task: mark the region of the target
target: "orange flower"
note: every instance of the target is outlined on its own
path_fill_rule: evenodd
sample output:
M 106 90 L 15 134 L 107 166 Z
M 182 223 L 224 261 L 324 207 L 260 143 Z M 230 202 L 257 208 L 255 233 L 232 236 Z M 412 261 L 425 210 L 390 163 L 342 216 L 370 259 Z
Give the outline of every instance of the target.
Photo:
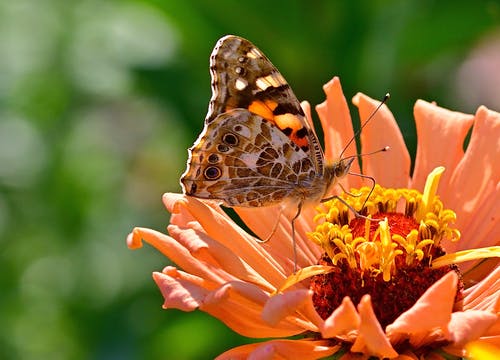
M 418 145 L 414 173 L 410 178 L 410 158 L 402 136 L 390 111 L 384 105 L 361 134 L 362 152 L 369 152 L 389 145 L 392 151 L 364 158 L 362 173 L 372 175 L 383 188 L 377 187 L 374 193 L 382 199 L 379 205 L 367 204 L 365 213 L 373 216 L 379 206 L 402 214 L 396 219 L 368 222 L 356 227 L 354 222 L 335 223 L 335 219 L 350 216 L 341 202 L 333 201 L 321 207 L 323 214 L 317 215 L 316 209 L 304 209 L 296 222 L 297 264 L 302 270 L 288 278 L 294 267 L 290 220 L 282 218 L 272 238 L 263 244 L 240 228 L 217 205 L 177 194 L 165 194 L 162 201 L 172 215 L 168 229 L 169 235 L 143 228 L 135 228 L 127 240 L 129 248 L 140 248 L 144 240 L 158 249 L 176 264 L 154 273 L 153 277 L 164 297 L 164 308 L 177 308 L 185 311 L 202 310 L 221 320 L 236 332 L 248 337 L 276 339 L 234 348 L 220 355 L 218 359 L 269 358 L 317 359 L 337 353 L 344 359 L 369 357 L 411 359 L 427 356 L 438 358 L 445 352 L 459 356 L 466 355 L 466 343 L 500 346 L 500 269 L 496 258 L 480 261 L 461 261 L 498 256 L 500 236 L 498 209 L 500 169 L 500 114 L 480 106 L 475 116 L 453 112 L 419 100 L 414 110 L 418 136 Z M 332 161 L 353 135 L 350 114 L 338 79 L 334 78 L 324 88 L 328 98 L 317 109 L 325 134 L 325 156 Z M 439 276 L 418 293 L 417 300 L 389 319 L 382 320 L 387 304 L 375 304 L 376 295 L 402 273 L 405 267 L 417 263 L 428 271 L 443 269 Z M 277 208 L 236 209 L 239 216 L 258 237 L 266 239 L 280 213 Z M 335 284 L 334 292 L 349 288 L 343 282 L 348 276 L 362 284 L 352 293 L 347 292 L 324 314 L 317 296 Z M 353 99 L 364 121 L 379 103 L 359 93 Z M 349 176 L 342 180 L 344 188 L 361 189 L 362 181 L 359 177 Z M 401 290 L 410 296 L 418 280 L 409 279 Z M 413 210 L 400 211 L 401 199 L 416 206 Z M 467 151 L 462 150 L 466 134 L 474 124 Z M 307 334 L 302 340 L 283 339 L 301 333 Z M 336 276 L 340 263 L 347 272 L 346 276 Z M 355 161 L 350 171 L 360 173 L 360 165 Z M 324 221 L 316 227 L 313 220 L 316 215 Z M 354 155 L 355 147 L 351 146 L 344 156 Z M 303 103 L 304 108 L 311 119 L 309 104 Z M 328 266 L 314 265 L 323 258 Z M 297 281 L 314 274 L 312 281 Z M 346 201 L 362 201 L 345 195 Z M 368 290 L 368 282 L 373 283 L 373 293 Z

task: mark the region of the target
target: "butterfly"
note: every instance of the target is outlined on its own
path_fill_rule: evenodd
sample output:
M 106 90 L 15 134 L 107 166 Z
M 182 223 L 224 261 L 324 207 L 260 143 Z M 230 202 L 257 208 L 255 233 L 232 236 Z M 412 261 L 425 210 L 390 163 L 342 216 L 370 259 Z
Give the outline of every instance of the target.
M 292 232 L 294 237 L 294 221 L 299 215 L 303 205 L 307 203 L 317 203 L 324 198 L 334 183 L 348 173 L 354 158 L 349 157 L 333 162 L 326 161 L 318 139 L 296 97 L 285 79 L 264 54 L 249 41 L 238 36 L 226 35 L 218 41 L 210 57 L 210 67 L 212 95 L 202 132 L 189 151 L 187 168 L 180 179 L 184 194 L 198 198 L 214 200 L 227 207 L 259 207 L 291 203 L 297 205 L 297 211 L 292 221 Z

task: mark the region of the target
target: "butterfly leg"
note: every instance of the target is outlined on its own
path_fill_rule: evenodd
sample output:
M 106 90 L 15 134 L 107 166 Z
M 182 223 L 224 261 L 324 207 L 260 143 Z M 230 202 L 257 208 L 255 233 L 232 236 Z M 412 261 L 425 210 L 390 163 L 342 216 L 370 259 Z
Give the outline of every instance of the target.
M 258 240 L 259 243 L 264 243 L 270 240 L 275 233 L 280 222 L 280 219 L 282 215 L 283 211 L 283 207 L 280 207 L 280 210 L 277 218 L 275 224 L 274 224 L 270 234 L 264 239 L 262 240 Z
M 297 249 L 295 235 L 295 221 L 300 215 L 302 207 L 302 202 L 301 200 L 298 204 L 297 208 L 297 212 L 291 221 L 292 233 L 293 254 L 294 260 L 294 264 L 293 273 L 296 273 L 297 269 Z
M 367 201 L 371 195 L 374 190 L 376 183 L 375 179 L 371 176 L 358 173 L 353 173 L 349 172 L 348 174 L 370 180 L 372 183 L 371 189 L 368 195 L 365 200 L 361 209 L 363 209 Z
M 342 191 L 348 195 L 353 197 L 357 197 L 361 196 L 361 192 L 360 194 L 354 194 L 346 190 L 342 184 L 340 183 L 338 183 L 338 184 L 342 190 Z
M 349 208 L 350 211 L 354 214 L 356 218 L 361 218 L 370 221 L 379 221 L 383 219 L 374 218 L 370 218 L 365 216 L 361 214 L 343 199 L 340 197 L 336 195 L 330 197 L 322 199 L 320 202 L 323 203 L 331 200 L 336 199 L 342 203 Z

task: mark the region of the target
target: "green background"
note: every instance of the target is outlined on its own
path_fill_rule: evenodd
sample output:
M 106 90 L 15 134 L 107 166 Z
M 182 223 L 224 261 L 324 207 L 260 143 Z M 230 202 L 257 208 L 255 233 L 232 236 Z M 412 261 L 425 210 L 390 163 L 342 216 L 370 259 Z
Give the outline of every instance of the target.
M 164 230 L 169 220 L 160 197 L 166 191 L 180 192 L 178 180 L 185 166 L 187 150 L 200 132 L 211 93 L 207 59 L 218 37 L 231 33 L 246 37 L 266 53 L 290 83 L 299 99 L 307 99 L 314 105 L 324 100 L 322 85 L 337 74 L 349 101 L 358 90 L 379 99 L 388 91 L 392 96 L 388 104 L 396 117 L 414 156 L 415 140 L 412 107 L 418 97 L 458 111 L 473 112 L 482 103 L 498 110 L 500 5 L 498 1 L 222 1 L 0 0 L 0 359 L 208 359 L 236 345 L 253 341 L 234 334 L 223 324 L 201 312 L 184 313 L 174 310 L 161 310 L 162 298 L 151 278 L 152 271 L 159 271 L 170 262 L 149 246 L 134 252 L 126 248 L 125 237 L 135 225 Z M 496 60 L 497 72 L 486 70 Z M 479 67 L 477 58 L 486 61 Z

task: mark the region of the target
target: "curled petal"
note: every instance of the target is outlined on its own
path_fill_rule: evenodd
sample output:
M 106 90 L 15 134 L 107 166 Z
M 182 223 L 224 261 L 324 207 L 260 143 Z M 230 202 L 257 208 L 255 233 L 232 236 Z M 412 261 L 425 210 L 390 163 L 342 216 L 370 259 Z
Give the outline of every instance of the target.
M 164 308 L 174 307 L 187 311 L 191 311 L 197 307 L 222 321 L 233 330 L 245 336 L 257 338 L 268 337 L 284 337 L 294 335 L 303 332 L 304 328 L 292 321 L 284 320 L 272 327 L 262 320 L 260 315 L 268 295 L 255 285 L 243 282 L 229 282 L 217 288 L 202 279 L 196 278 L 173 268 L 168 268 L 162 273 L 154 273 L 153 277 L 165 298 Z
M 282 292 L 287 289 L 295 285 L 296 285 L 304 280 L 319 274 L 327 274 L 333 271 L 339 271 L 334 267 L 330 266 L 318 265 L 313 265 L 300 269 L 294 273 L 291 274 L 280 287 L 276 292 Z
M 345 297 L 343 300 L 341 305 L 333 311 L 331 315 L 325 320 L 321 331 L 323 338 L 331 338 L 339 336 L 343 336 L 347 340 L 351 339 L 349 335 L 355 335 L 354 333 L 359 327 L 361 320 L 359 315 L 354 305 L 349 297 Z
M 358 305 L 358 310 L 360 318 L 359 334 L 351 348 L 351 352 L 360 352 L 381 358 L 387 358 L 391 359 L 397 357 L 398 353 L 394 349 L 382 329 L 375 315 L 369 295 L 362 296 L 363 297 Z
M 449 325 L 449 329 L 451 337 L 450 339 L 453 343 L 454 346 L 460 347 L 471 341 L 476 340 L 484 334 L 498 319 L 498 315 L 485 311 L 473 310 L 462 312 L 454 312 Z
M 195 275 L 216 281 L 222 282 L 224 279 L 223 273 L 219 272 L 222 277 L 217 277 L 215 272 L 213 272 L 211 267 L 207 264 L 198 260 L 190 251 L 177 240 L 165 234 L 146 228 L 134 228 L 133 232 L 128 236 L 127 240 L 130 247 L 136 248 L 143 245 L 141 245 L 143 240 L 153 246 L 186 271 Z M 182 233 L 182 237 L 190 237 L 197 236 L 194 231 L 187 231 Z M 226 275 L 226 281 L 228 278 Z
M 184 196 L 180 197 L 175 194 L 165 194 L 163 198 L 165 205 L 171 210 L 176 211 L 171 218 L 171 224 L 176 225 L 183 229 L 198 228 L 212 239 L 219 243 L 229 250 L 252 269 L 254 274 L 261 274 L 266 276 L 266 282 L 276 287 L 283 282 L 285 278 L 282 267 L 274 257 L 250 235 L 244 231 L 217 206 L 212 206 L 210 202 L 201 201 L 192 197 Z
M 290 318 L 290 321 L 296 321 L 301 324 L 302 328 L 318 332 L 318 328 L 323 321 L 315 310 L 312 300 L 312 292 L 309 290 L 302 289 L 287 292 L 282 294 L 278 294 L 269 298 L 263 309 L 262 314 L 263 320 L 271 326 L 275 326 L 280 321 L 288 317 Z
M 250 344 L 234 348 L 218 356 L 215 360 L 243 360 L 250 359 L 254 360 L 275 359 L 296 359 L 309 360 L 320 359 L 331 355 L 338 351 L 339 346 L 330 346 L 328 341 L 321 340 L 317 341 L 301 340 L 272 340 L 267 342 Z
M 213 285 L 202 279 L 180 271 L 172 267 L 168 267 L 164 269 L 164 273 L 153 272 L 153 278 L 157 284 L 164 298 L 163 309 L 174 308 L 184 311 L 192 311 L 198 308 L 210 291 L 207 289 Z
M 450 320 L 457 288 L 458 275 L 453 271 L 450 271 L 428 289 L 417 301 L 412 307 L 401 315 L 390 325 L 386 327 L 386 332 L 392 343 L 397 343 L 404 339 L 408 338 L 413 345 L 423 340 L 437 328 L 441 330 L 445 337 Z
M 196 258 L 198 261 L 196 269 L 191 268 L 190 272 L 200 276 L 200 269 L 203 273 L 203 277 L 212 278 L 218 275 L 219 283 L 236 279 L 245 280 L 257 284 L 262 288 L 270 292 L 274 290 L 274 286 L 266 281 L 260 274 L 251 268 L 239 257 L 223 245 L 209 237 L 201 231 L 197 231 L 193 229 L 182 229 L 174 225 L 170 225 L 168 229 L 171 234 L 180 244 L 184 244 L 190 254 L 185 254 L 178 244 L 170 245 L 164 249 L 163 253 L 167 252 L 167 256 L 184 269 L 189 269 L 182 264 L 192 257 Z
M 363 174 L 369 175 L 374 177 L 378 183 L 385 187 L 408 187 L 410 178 L 409 176 L 411 159 L 400 130 L 392 114 L 385 104 L 374 115 L 368 126 L 364 127 L 361 135 L 362 153 L 367 153 L 382 149 L 387 146 L 391 147 L 389 151 L 369 156 L 363 158 Z M 353 99 L 353 103 L 359 108 L 359 112 L 362 123 L 369 118 L 380 104 L 380 101 L 374 100 L 361 93 L 357 93 Z

